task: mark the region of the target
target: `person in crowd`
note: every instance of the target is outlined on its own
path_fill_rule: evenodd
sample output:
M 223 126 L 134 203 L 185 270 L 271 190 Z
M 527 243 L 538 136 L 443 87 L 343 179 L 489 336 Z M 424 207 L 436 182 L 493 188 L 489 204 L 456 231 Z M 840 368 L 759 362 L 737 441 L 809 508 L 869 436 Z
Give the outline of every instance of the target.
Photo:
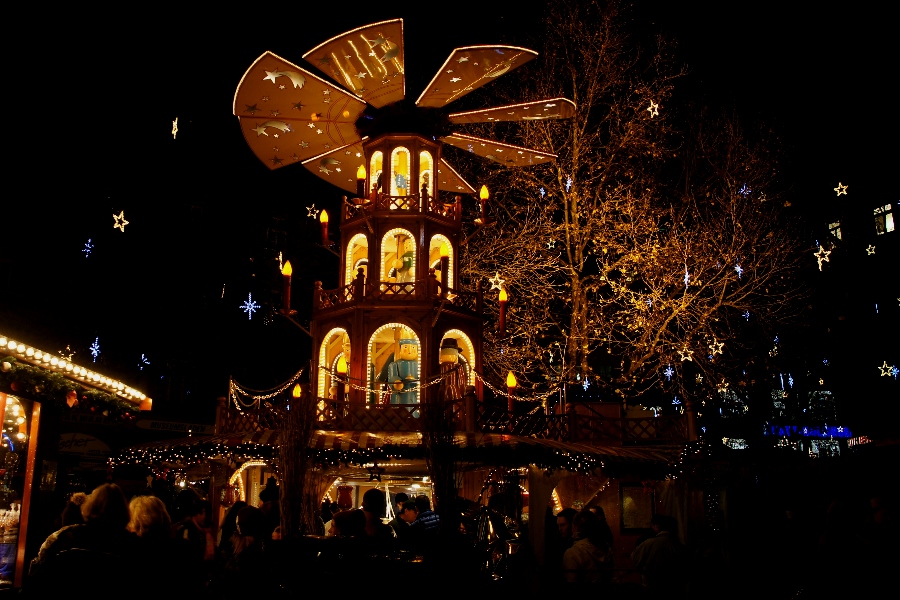
M 280 525 L 281 514 L 280 513 L 280 500 L 279 487 L 274 477 L 269 477 L 265 487 L 259 494 L 259 498 L 261 502 L 260 508 L 266 520 L 266 526 L 267 532 L 270 536 L 274 529 Z
M 409 498 L 407 494 L 401 492 L 395 495 L 395 502 L 394 517 L 389 524 L 394 530 L 399 541 L 403 535 L 408 533 L 408 524 L 399 517 L 403 509 L 403 504 L 408 501 Z
M 149 585 L 157 587 L 157 592 L 163 592 L 162 586 L 166 585 L 181 589 L 187 575 L 179 560 L 178 541 L 173 537 L 171 519 L 164 503 L 159 498 L 152 496 L 134 496 L 128 505 L 132 516 L 126 528 L 139 537 L 140 557 L 141 564 L 152 572 L 167 573 L 166 583 L 156 580 L 150 580 Z
M 406 532 L 398 537 L 398 544 L 401 550 L 420 552 L 424 536 L 424 529 L 421 527 L 415 527 L 414 524 L 418 518 L 419 514 L 419 510 L 417 504 L 414 500 L 407 500 L 401 507 L 398 516 L 406 528 Z
M 573 521 L 578 512 L 575 508 L 565 508 L 558 513 L 556 518 L 559 535 L 561 542 L 563 553 L 571 547 L 574 541 L 573 536 Z
M 599 586 L 608 582 L 610 578 L 612 562 L 612 554 L 611 547 L 604 541 L 600 521 L 595 513 L 587 509 L 576 513 L 571 522 L 573 544 L 565 552 L 562 560 L 563 578 L 568 583 L 587 584 L 593 587 Z
M 320 511 L 321 518 L 326 525 L 332 520 L 335 511 L 332 509 L 332 505 L 330 500 L 326 498 L 322 503 Z
M 418 495 L 414 501 L 418 510 L 418 515 L 413 525 L 415 527 L 421 527 L 425 536 L 431 536 L 436 535 L 440 527 L 440 517 L 432 510 L 430 499 L 425 495 Z
M 590 511 L 594 513 L 599 518 L 599 523 L 600 537 L 609 548 L 613 548 L 614 544 L 614 537 L 606 517 L 605 512 L 601 506 L 597 505 L 590 507 Z
M 396 535 L 393 529 L 388 525 L 383 523 L 381 519 L 384 515 L 386 510 L 386 498 L 384 492 L 376 488 L 372 488 L 365 492 L 363 496 L 361 509 L 366 519 L 365 532 L 369 539 L 376 542 L 380 546 L 389 544 L 396 539 Z
M 134 567 L 134 557 L 139 556 L 138 538 L 126 528 L 131 519 L 128 503 L 122 490 L 116 484 L 103 484 L 95 489 L 80 507 L 84 524 L 68 525 L 49 536 L 30 565 L 29 593 L 36 597 L 53 597 L 53 593 L 66 598 L 84 598 L 95 595 L 98 582 L 112 586 L 123 585 L 137 574 Z
M 675 518 L 667 515 L 654 515 L 650 523 L 655 535 L 638 545 L 632 553 L 631 557 L 635 567 L 641 575 L 642 585 L 651 597 L 662 597 L 672 600 L 684 597 L 685 585 L 684 574 L 685 552 L 677 537 L 677 522 Z
M 233 504 L 223 518 L 222 522 L 219 529 L 219 539 L 217 547 L 220 558 L 226 558 L 232 554 L 231 537 L 235 532 L 237 515 L 241 509 L 247 506 L 247 503 L 239 500 Z
M 268 546 L 271 537 L 264 513 L 260 509 L 250 506 L 244 506 L 238 513 L 235 520 L 235 531 L 231 538 L 233 551 L 226 564 L 227 596 L 237 598 L 247 598 L 256 596 L 262 591 L 275 589 L 275 580 L 268 554 Z
M 81 508 L 87 499 L 88 495 L 80 491 L 72 494 L 68 500 L 64 509 L 60 517 L 60 527 L 64 527 L 68 525 L 84 524 L 84 520 L 81 514 Z
M 197 493 L 189 488 L 179 492 L 175 499 L 175 513 L 181 515 L 181 519 L 172 524 L 172 529 L 174 537 L 179 540 L 178 549 L 180 564 L 184 565 L 190 574 L 188 585 L 191 589 L 198 590 L 203 589 L 208 581 L 213 567 L 214 549 L 210 556 L 208 534 L 206 529 L 207 515 L 206 505 Z

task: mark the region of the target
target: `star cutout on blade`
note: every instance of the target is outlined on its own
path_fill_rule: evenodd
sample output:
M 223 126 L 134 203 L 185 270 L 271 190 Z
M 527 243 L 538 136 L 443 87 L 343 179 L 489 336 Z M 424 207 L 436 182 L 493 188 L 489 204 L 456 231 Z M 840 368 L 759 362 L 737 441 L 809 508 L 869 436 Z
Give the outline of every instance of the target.
M 366 468 L 369 473 L 369 477 L 368 481 L 376 481 L 381 482 L 381 477 L 385 470 L 383 467 L 379 467 L 376 461 L 372 467 Z
M 331 64 L 331 60 L 328 56 L 324 56 L 320 58 L 319 57 L 318 61 L 320 65 Z
M 279 158 L 276 156 L 270 159 L 270 160 L 273 164 L 274 165 L 282 165 L 283 163 L 283 159 Z
M 650 105 L 646 110 L 650 112 L 650 114 L 651 118 L 659 115 L 659 110 L 658 112 L 659 105 L 655 102 L 651 100 Z
M 303 148 L 307 148 L 309 146 L 308 142 L 304 141 L 300 141 L 298 145 Z
M 491 290 L 496 289 L 501 290 L 505 280 L 501 279 L 498 271 L 495 275 L 495 277 L 488 280 L 491 285 Z
M 319 171 L 325 173 L 326 175 L 330 175 L 331 174 L 331 170 L 324 166 L 319 166 Z
M 820 271 L 822 271 L 823 263 L 826 262 L 830 262 L 829 256 L 831 252 L 830 250 L 825 250 L 823 246 L 820 246 L 817 252 L 813 253 L 816 257 L 818 262 L 818 267 Z
M 366 73 L 362 72 L 358 72 L 355 76 L 359 79 L 364 79 L 367 75 Z
M 255 103 L 252 105 L 245 105 L 246 107 L 245 112 L 249 112 L 252 116 L 255 112 L 260 110 Z
M 452 77 L 450 81 L 454 83 L 455 83 L 462 80 L 461 78 L 457 77 Z
M 885 360 L 883 364 L 883 365 L 876 368 L 880 369 L 880 375 L 883 376 L 889 376 L 891 375 L 892 367 L 890 364 L 889 366 Z
M 457 59 L 457 63 L 469 62 L 469 58 L 467 57 L 459 57 L 461 58 Z
M 843 184 L 839 182 L 837 187 L 833 189 L 836 191 L 837 196 L 843 195 L 847 195 L 848 186 Z
M 306 125 L 311 129 L 315 129 L 316 127 L 315 123 L 311 122 Z
M 268 136 L 268 135 L 266 131 L 266 127 L 263 125 L 261 125 L 256 128 L 253 128 L 252 131 L 256 132 L 259 138 L 260 135 L 264 135 Z
M 292 103 L 292 108 L 297 110 L 301 110 L 305 107 L 304 106 L 301 101 L 296 103 Z
M 874 255 L 875 253 L 875 246 L 873 245 L 869 245 L 866 249 L 867 255 Z
M 121 211 L 119 215 L 113 215 L 115 221 L 114 228 L 120 229 L 124 234 L 125 226 L 130 223 L 125 219 L 124 215 L 124 211 Z
M 271 71 L 265 71 L 266 75 L 266 77 L 264 77 L 263 81 L 268 80 L 270 80 L 274 83 L 272 84 L 276 83 L 276 79 L 280 76 L 280 74 L 277 70 L 275 71 L 269 72 Z
M 285 85 L 279 85 L 279 89 L 282 90 L 286 89 L 285 88 Z

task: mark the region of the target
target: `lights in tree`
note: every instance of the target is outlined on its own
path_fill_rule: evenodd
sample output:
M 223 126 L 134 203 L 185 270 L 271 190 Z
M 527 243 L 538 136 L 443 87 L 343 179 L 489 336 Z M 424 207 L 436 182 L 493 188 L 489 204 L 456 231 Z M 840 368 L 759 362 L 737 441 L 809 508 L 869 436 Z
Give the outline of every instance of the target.
M 748 196 L 749 196 L 752 191 L 747 184 L 748 183 L 744 183 L 738 193 L 746 198 Z
M 874 255 L 875 253 L 875 246 L 870 244 L 866 249 L 867 255 Z
M 252 293 L 248 293 L 248 300 L 241 305 L 241 309 L 248 314 L 248 320 L 252 320 L 252 316 L 255 311 L 259 310 L 260 306 L 259 304 L 252 300 Z
M 723 354 L 723 349 L 724 343 L 720 342 L 714 337 L 712 342 L 709 346 L 710 353 L 714 356 L 717 354 Z
M 685 264 L 684 284 L 686 289 L 689 286 L 690 276 L 687 265 Z
M 738 264 L 736 264 L 734 268 L 735 271 L 740 279 L 742 276 L 743 272 L 743 268 Z
M 565 187 L 567 193 L 570 192 L 573 182 L 573 180 L 571 176 L 567 176 Z
M 590 382 L 588 378 L 586 377 L 583 382 L 582 385 L 584 390 L 587 391 L 590 386 Z
M 553 239 L 551 239 L 547 244 L 548 249 L 554 249 L 555 247 L 556 241 Z
M 539 191 L 542 199 L 545 197 L 546 193 L 546 191 L 544 187 L 540 187 Z
M 96 337 L 94 341 L 89 348 L 91 354 L 93 358 L 93 362 L 96 363 L 98 357 L 101 353 L 99 343 L 99 337 Z
M 883 365 L 879 367 L 881 376 L 892 376 L 892 371 L 895 367 L 888 365 L 886 361 L 884 361 Z
M 173 139 L 176 139 L 177 134 L 179 130 L 178 129 L 178 119 L 176 116 L 176 118 L 172 123 L 172 129 L 171 133 L 173 137 Z
M 90 237 L 87 242 L 86 242 L 82 251 L 84 254 L 86 258 L 90 256 L 94 247 L 94 246 Z
M 682 403 L 678 398 L 676 395 L 671 403 L 676 406 L 680 406 Z
M 678 350 L 679 355 L 682 362 L 689 361 L 693 362 L 693 357 L 692 359 L 693 351 L 686 345 L 680 350 Z
M 120 215 L 113 215 L 115 221 L 114 224 L 114 228 L 119 229 L 124 233 L 125 229 L 125 226 L 130 223 L 125 219 L 124 215 L 124 211 L 120 211 Z
M 663 372 L 664 376 L 670 381 L 675 372 L 671 365 L 669 364 L 665 370 Z
M 697 374 L 695 378 L 696 383 L 700 384 L 703 380 L 703 376 L 701 374 Z
M 819 246 L 818 250 L 813 254 L 817 258 L 819 271 L 822 271 L 823 263 L 826 262 L 831 262 L 829 257 L 831 252 L 830 250 L 825 250 L 824 246 Z
M 495 277 L 488 280 L 491 285 L 491 290 L 496 289 L 501 290 L 505 280 L 501 279 L 498 272 L 496 272 Z
M 789 373 L 788 380 L 788 384 L 792 389 L 794 382 L 794 380 L 791 374 Z
M 649 107 L 646 109 L 650 114 L 651 118 L 659 115 L 659 110 L 658 112 L 659 105 L 651 99 Z
M 749 321 L 751 314 L 749 310 L 745 310 L 743 314 L 742 312 L 742 316 L 746 319 L 745 320 Z
M 839 182 L 837 187 L 833 189 L 837 192 L 837 196 L 846 195 L 847 195 L 847 192 L 848 186 L 843 184 Z

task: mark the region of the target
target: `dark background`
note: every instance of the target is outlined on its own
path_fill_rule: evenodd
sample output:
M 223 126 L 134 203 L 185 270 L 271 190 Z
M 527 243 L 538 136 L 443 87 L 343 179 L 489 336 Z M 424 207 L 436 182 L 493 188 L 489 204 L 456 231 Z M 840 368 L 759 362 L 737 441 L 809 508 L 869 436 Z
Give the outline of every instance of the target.
M 480 43 L 507 43 L 539 47 L 542 12 L 537 4 L 465 1 L 450 3 L 393 3 L 391 11 L 375 3 L 304 3 L 187 9 L 179 5 L 145 5 L 139 10 L 82 5 L 10 15 L 9 28 L 21 32 L 16 47 L 6 42 L 7 107 L 18 114 L 7 120 L 6 191 L 0 216 L 0 332 L 50 352 L 72 345 L 75 362 L 119 378 L 154 397 L 154 411 L 183 419 L 212 421 L 215 397 L 226 394 L 229 375 L 254 389 L 275 386 L 303 366 L 311 351 L 309 337 L 266 307 L 249 320 L 239 307 L 249 294 L 265 305 L 278 290 L 277 251 L 294 265 L 293 304 L 307 320 L 313 281 L 335 286 L 339 259 L 314 244 L 319 230 L 305 208 L 313 203 L 334 215 L 341 193 L 299 167 L 270 171 L 248 150 L 230 106 L 241 75 L 265 49 L 300 64 L 304 52 L 334 35 L 369 22 L 401 17 L 405 20 L 407 95 L 415 98 L 454 47 Z M 892 21 L 873 3 L 795 8 L 784 2 L 747 3 L 637 2 L 632 13 L 638 33 L 664 33 L 678 41 L 677 56 L 691 72 L 679 85 L 678 99 L 737 115 L 748 127 L 761 122 L 777 131 L 785 155 L 779 170 L 791 187 L 794 208 L 808 220 L 811 250 L 828 214 L 854 206 L 871 215 L 871 206 L 896 202 L 896 51 Z M 124 234 L 112 228 L 112 215 L 123 210 L 129 223 Z M 102 351 L 94 366 L 88 347 L 98 337 Z M 833 190 L 839 181 L 849 185 L 849 195 L 837 199 Z M 88 258 L 81 252 L 89 237 L 95 248 Z M 177 140 L 170 135 L 173 118 L 180 119 Z M 143 353 L 152 363 L 142 371 L 137 367 Z M 490 105 L 490 87 L 483 89 L 484 106 Z M 839 289 L 854 282 L 829 281 Z

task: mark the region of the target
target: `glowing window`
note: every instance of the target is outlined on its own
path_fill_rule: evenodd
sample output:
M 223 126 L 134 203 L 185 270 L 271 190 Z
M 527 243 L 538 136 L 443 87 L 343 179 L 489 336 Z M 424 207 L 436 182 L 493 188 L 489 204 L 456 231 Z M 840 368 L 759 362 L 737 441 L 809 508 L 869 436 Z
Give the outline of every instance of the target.
M 474 347 L 469 337 L 459 329 L 453 329 L 447 331 L 442 337 L 442 344 L 445 339 L 450 338 L 456 339 L 460 354 L 467 362 L 468 366 L 468 375 L 469 385 L 475 385 L 475 362 Z
M 363 266 L 365 275 L 367 276 L 368 254 L 368 240 L 364 234 L 356 234 L 351 239 L 347 246 L 345 261 L 346 267 L 344 285 L 349 284 L 356 278 L 357 266 Z M 361 262 L 365 260 L 364 264 Z
M 443 235 L 437 234 L 432 237 L 430 242 L 428 263 L 433 264 L 440 259 L 440 250 L 442 245 L 446 247 L 448 252 L 448 263 L 447 286 L 452 288 L 454 284 L 453 278 L 454 262 L 455 258 L 452 245 L 449 239 Z M 444 282 L 444 274 L 437 270 L 435 271 L 439 282 Z
M 828 229 L 829 233 L 837 239 L 841 241 L 841 225 L 839 221 L 838 222 L 828 223 Z
M 410 177 L 410 155 L 409 150 L 404 147 L 396 147 L 391 154 L 391 178 L 390 187 L 392 196 L 407 196 L 409 193 Z
M 381 242 L 381 282 L 401 283 L 415 282 L 416 278 L 415 268 L 416 262 L 416 245 L 412 233 L 405 229 L 397 228 L 386 233 Z
M 369 178 L 368 183 L 369 187 L 368 192 L 371 193 L 373 186 L 377 186 L 380 181 L 383 170 L 383 154 L 380 150 L 373 153 L 370 161 Z
M 426 151 L 421 151 L 419 158 L 419 184 L 418 191 L 431 198 L 434 194 L 434 165 L 432 157 L 430 153 Z
M 349 337 L 345 329 L 339 328 L 334 328 L 328 332 L 324 338 L 320 348 L 318 365 L 330 369 L 340 355 L 344 354 L 349 364 L 350 348 L 350 344 Z M 318 384 L 317 387 L 318 399 L 329 397 L 327 393 L 331 386 L 331 376 L 329 372 L 321 369 L 317 375 Z M 319 403 L 319 408 L 325 408 L 320 399 Z
M 891 204 L 888 204 L 874 209 L 876 232 L 879 235 L 894 231 L 894 223 Z

